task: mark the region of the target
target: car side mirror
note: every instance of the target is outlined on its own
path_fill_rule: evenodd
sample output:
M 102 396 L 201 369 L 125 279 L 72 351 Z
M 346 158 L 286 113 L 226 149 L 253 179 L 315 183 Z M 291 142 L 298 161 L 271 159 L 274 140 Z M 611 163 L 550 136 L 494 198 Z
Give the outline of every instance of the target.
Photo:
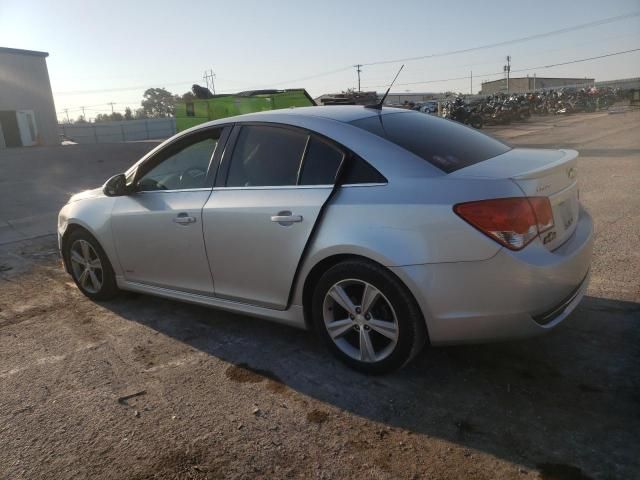
M 125 174 L 121 173 L 114 176 L 107 180 L 103 187 L 103 191 L 106 196 L 112 197 L 119 196 L 123 196 L 128 194 L 128 190 L 126 184 L 126 179 Z

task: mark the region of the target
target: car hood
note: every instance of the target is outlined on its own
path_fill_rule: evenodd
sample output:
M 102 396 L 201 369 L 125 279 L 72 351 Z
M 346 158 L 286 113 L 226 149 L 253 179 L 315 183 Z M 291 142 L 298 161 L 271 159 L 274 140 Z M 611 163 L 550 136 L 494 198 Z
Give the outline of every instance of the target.
M 102 186 L 97 188 L 83 191 L 76 194 L 72 195 L 68 202 L 69 203 L 87 199 L 102 197 L 104 196 L 103 190 Z

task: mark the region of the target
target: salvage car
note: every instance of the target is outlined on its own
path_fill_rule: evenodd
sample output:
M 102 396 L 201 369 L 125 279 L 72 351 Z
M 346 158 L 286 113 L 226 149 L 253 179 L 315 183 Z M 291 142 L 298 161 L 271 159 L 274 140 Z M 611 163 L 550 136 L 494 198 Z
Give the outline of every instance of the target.
M 579 303 L 587 288 L 593 241 L 593 222 L 578 200 L 577 151 L 511 148 L 500 141 L 458 123 L 409 110 L 377 107 L 338 106 L 300 108 L 256 113 L 212 121 L 184 131 L 156 147 L 125 172 L 112 177 L 102 187 L 74 195 L 59 213 L 58 236 L 65 267 L 83 294 L 94 300 L 108 300 L 122 289 L 219 308 L 313 330 L 339 358 L 352 367 L 368 373 L 384 373 L 407 364 L 426 344 L 439 345 L 521 338 L 549 331 L 563 321 Z

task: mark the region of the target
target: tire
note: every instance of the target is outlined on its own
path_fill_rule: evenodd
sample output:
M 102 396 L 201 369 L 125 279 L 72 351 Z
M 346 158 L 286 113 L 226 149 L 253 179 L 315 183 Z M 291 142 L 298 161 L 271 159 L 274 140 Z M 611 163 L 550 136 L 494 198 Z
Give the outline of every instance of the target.
M 79 290 L 90 299 L 98 301 L 111 299 L 118 294 L 118 290 L 113 269 L 103 249 L 94 237 L 85 230 L 78 229 L 71 233 L 64 245 L 63 255 L 72 277 Z
M 406 365 L 424 346 L 427 336 L 425 322 L 415 299 L 400 280 L 381 266 L 369 261 L 355 259 L 342 262 L 332 267 L 321 276 L 314 289 L 312 300 L 312 314 L 314 327 L 331 351 L 342 361 L 352 368 L 368 374 L 385 374 Z M 369 302 L 363 299 L 369 293 Z M 369 308 L 363 307 L 368 302 Z

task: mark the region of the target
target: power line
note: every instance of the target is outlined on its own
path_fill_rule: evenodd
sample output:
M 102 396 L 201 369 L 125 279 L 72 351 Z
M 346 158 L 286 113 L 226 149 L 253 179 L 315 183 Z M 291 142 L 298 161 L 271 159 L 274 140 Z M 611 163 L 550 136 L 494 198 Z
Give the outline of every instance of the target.
M 441 57 L 470 52 L 523 42 L 592 27 L 611 23 L 634 17 L 640 16 L 640 12 L 631 12 L 631 13 L 603 19 L 587 23 L 552 31 L 475 47 L 420 56 L 366 63 L 356 65 L 359 74 L 362 66 L 380 65 L 394 63 L 413 61 L 437 57 Z M 149 88 L 148 85 L 133 86 L 99 90 L 86 90 L 55 92 L 56 95 L 93 94 L 145 89 Z M 277 82 L 271 82 L 271 85 L 278 85 L 309 80 L 343 72 L 354 67 L 348 66 L 296 79 Z M 414 82 L 399 84 L 397 86 L 464 79 L 468 78 L 468 76 L 434 81 Z M 165 83 L 162 86 L 178 86 L 192 83 L 192 79 L 179 82 Z M 604 56 L 610 56 L 630 52 L 635 50 L 614 53 Z M 265 87 L 264 86 L 249 87 L 244 89 L 249 90 Z M 576 61 L 564 63 L 565 64 L 590 60 L 590 58 Z M 476 75 L 476 77 L 492 76 L 496 74 L 487 74 L 485 75 Z M 384 87 L 387 85 L 379 85 L 376 87 Z M 550 66 L 537 68 L 552 68 Z M 601 56 L 592 58 L 605 58 Z M 526 69 L 516 71 L 526 71 Z M 558 66 L 563 64 L 552 65 Z
M 584 62 L 587 61 L 609 57 L 633 52 L 640 51 L 640 48 L 630 49 L 630 50 L 615 52 L 598 56 L 591 57 L 587 58 L 564 62 L 560 63 L 528 68 L 524 69 L 513 70 L 513 72 L 521 72 L 539 69 L 543 69 L 552 68 L 558 66 Z
M 637 33 L 633 32 L 634 33 L 627 33 L 619 35 L 600 37 L 586 41 L 582 41 L 578 43 L 574 43 L 564 47 L 547 49 L 542 50 L 538 49 L 535 50 L 535 54 L 538 55 L 546 53 L 570 50 L 587 45 L 596 43 L 599 44 L 603 44 L 609 41 L 621 38 L 632 36 L 635 38 L 639 37 Z M 495 65 L 495 59 L 491 61 L 484 61 L 480 62 L 456 64 L 447 66 L 447 70 L 455 70 L 488 65 Z M 370 79 L 371 82 L 385 82 L 389 78 L 387 76 L 380 78 L 381 77 Z M 378 85 L 385 88 L 388 84 Z
M 53 92 L 57 95 L 64 95 L 87 94 L 104 93 L 124 91 L 131 90 L 148 89 L 150 87 L 147 85 L 140 85 L 136 86 L 122 87 L 117 88 L 97 90 L 81 90 L 73 91 Z M 163 83 L 163 87 L 166 86 L 177 86 L 182 85 L 189 84 L 193 83 L 192 79 L 187 81 L 170 83 Z
M 598 20 L 587 23 L 552 31 L 518 38 L 475 47 L 425 55 L 419 56 L 365 63 L 361 64 L 365 66 L 380 65 L 384 64 L 397 63 L 420 60 L 437 57 L 441 57 L 470 52 L 518 43 L 560 34 L 587 28 L 608 24 L 635 17 L 640 16 L 640 11 L 635 11 L 627 14 Z
M 536 70 L 542 70 L 564 65 L 579 63 L 603 58 L 640 51 L 640 48 L 633 49 L 605 54 L 597 56 L 574 60 L 559 63 L 525 68 L 510 71 L 514 73 Z M 399 86 L 403 86 L 424 84 L 433 83 L 439 83 L 458 80 L 465 80 L 469 78 L 469 76 L 461 76 L 463 77 L 458 77 L 443 79 L 401 83 L 395 85 Z M 504 71 L 477 75 L 477 74 L 473 77 L 488 77 L 502 75 L 505 73 Z M 388 85 L 376 85 L 372 86 L 366 86 L 363 88 L 371 88 L 384 87 Z
M 214 73 L 212 69 L 208 71 L 205 70 L 203 77 L 203 79 L 206 83 L 207 89 L 210 89 L 214 95 L 216 94 L 215 90 L 215 86 L 214 79 L 216 78 L 216 74 Z
M 507 45 L 515 43 L 519 43 L 587 28 L 616 22 L 635 17 L 640 16 L 640 11 L 636 11 L 627 14 L 598 20 L 587 23 L 552 31 L 504 41 L 463 49 L 405 58 L 364 63 L 359 64 L 360 67 L 414 61 L 438 57 L 442 57 L 465 53 Z M 54 92 L 57 95 L 65 95 L 90 94 L 116 92 L 131 90 L 148 89 L 149 85 L 138 85 L 134 86 L 97 90 L 85 90 Z M 275 82 L 271 82 L 271 85 L 279 85 L 310 80 L 346 71 L 351 69 L 354 65 L 351 65 L 295 79 Z M 162 86 L 177 86 L 191 84 L 194 80 L 187 80 L 179 82 L 165 83 Z M 249 87 L 243 88 L 246 90 L 264 88 L 264 84 L 260 86 Z
M 358 80 L 358 92 L 361 92 L 361 77 L 360 75 L 362 71 L 361 69 L 362 65 L 360 64 L 358 64 L 354 66 L 356 69 Z
M 553 64 L 543 65 L 514 70 L 510 71 L 516 73 L 537 70 L 543 70 L 560 66 L 585 62 L 640 51 L 640 47 L 623 51 L 614 52 L 596 56 L 557 63 Z M 396 84 L 396 86 L 406 86 L 448 82 L 453 81 L 469 79 L 469 76 L 464 76 L 441 79 L 437 79 L 413 82 L 408 82 Z M 107 109 L 95 109 L 90 107 L 97 107 L 110 105 L 113 113 L 113 105 L 128 105 L 135 102 L 118 103 L 112 102 L 85 107 L 86 110 L 97 112 L 110 111 Z M 500 72 L 496 72 L 483 74 L 479 74 L 473 75 L 477 78 L 482 78 L 503 75 L 504 71 Z M 60 115 L 63 111 L 68 117 L 68 112 L 83 109 L 83 107 L 77 107 L 75 108 L 66 108 L 58 112 Z M 386 87 L 387 85 L 364 86 L 364 89 L 382 87 Z
M 405 62 L 437 57 L 441 57 L 464 53 L 507 45 L 515 43 L 519 43 L 587 28 L 616 22 L 635 17 L 640 16 L 640 11 L 636 11 L 628 14 L 611 17 L 552 31 L 504 41 L 470 48 L 415 57 L 410 57 L 402 59 L 389 60 L 357 64 L 355 68 L 361 71 L 361 67 L 366 66 Z M 278 85 L 313 79 L 349 70 L 355 66 L 352 65 L 309 76 L 287 81 L 277 82 L 272 82 L 272 85 Z M 256 89 L 262 87 L 254 87 L 252 88 L 247 88 L 247 90 Z

